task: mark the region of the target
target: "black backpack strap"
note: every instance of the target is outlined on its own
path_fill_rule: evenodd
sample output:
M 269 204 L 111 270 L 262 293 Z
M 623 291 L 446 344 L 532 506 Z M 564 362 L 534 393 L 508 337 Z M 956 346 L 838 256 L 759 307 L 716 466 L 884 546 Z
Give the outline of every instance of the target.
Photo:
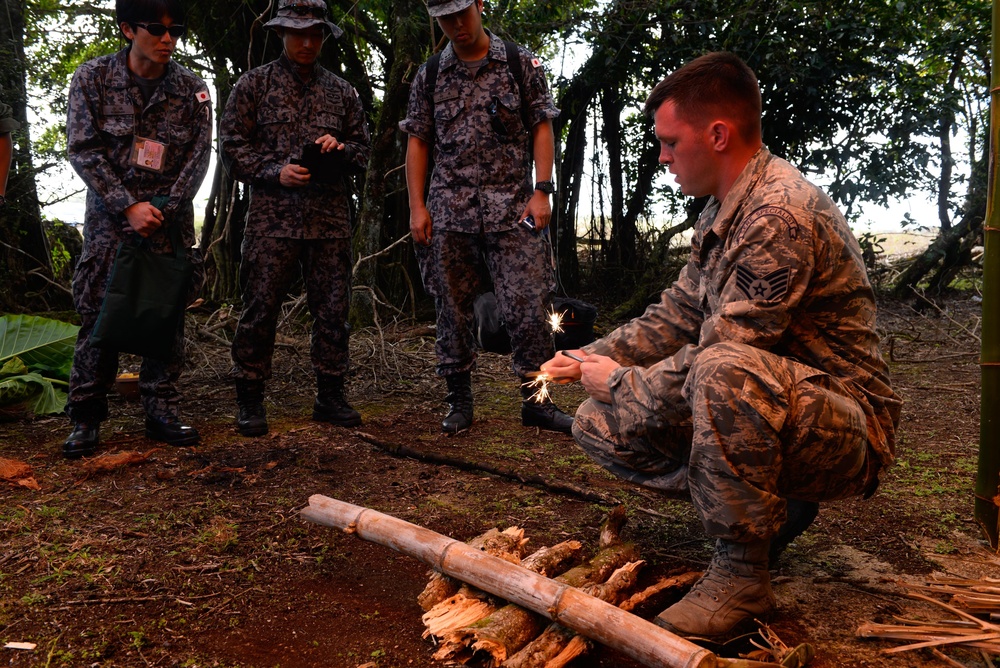
M 516 83 L 521 101 L 521 115 L 523 126 L 530 131 L 530 128 L 528 124 L 527 101 L 524 94 L 524 74 L 518 46 L 513 42 L 504 40 L 508 66 Z
M 427 88 L 433 106 L 434 95 L 436 87 L 436 82 L 438 74 L 441 54 L 439 52 L 432 55 L 426 62 L 426 76 Z

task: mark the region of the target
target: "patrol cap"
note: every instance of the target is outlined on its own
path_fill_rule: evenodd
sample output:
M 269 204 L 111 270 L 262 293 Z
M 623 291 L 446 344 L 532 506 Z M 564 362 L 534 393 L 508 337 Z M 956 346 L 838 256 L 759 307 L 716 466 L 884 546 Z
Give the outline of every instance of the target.
M 325 0 L 279 0 L 274 18 L 264 24 L 265 28 L 275 29 L 279 28 L 306 29 L 318 25 L 326 27 L 334 38 L 340 37 L 343 33 L 342 29 L 327 19 L 327 5 Z
M 427 8 L 428 12 L 431 17 L 438 17 L 456 13 L 461 11 L 473 4 L 476 0 L 426 0 Z

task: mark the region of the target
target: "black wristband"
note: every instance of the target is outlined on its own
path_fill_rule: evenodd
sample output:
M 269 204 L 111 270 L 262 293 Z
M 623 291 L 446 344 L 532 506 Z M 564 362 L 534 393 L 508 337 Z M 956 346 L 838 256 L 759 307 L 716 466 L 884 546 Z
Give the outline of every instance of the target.
M 546 181 L 540 181 L 535 183 L 534 188 L 535 190 L 539 190 L 548 195 L 554 194 L 555 188 L 553 182 L 550 180 Z

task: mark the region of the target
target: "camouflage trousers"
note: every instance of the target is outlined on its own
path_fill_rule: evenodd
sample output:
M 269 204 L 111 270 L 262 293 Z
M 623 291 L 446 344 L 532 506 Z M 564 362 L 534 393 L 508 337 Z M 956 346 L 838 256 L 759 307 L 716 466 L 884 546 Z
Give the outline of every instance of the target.
M 618 401 L 613 385 L 629 382 L 627 369 L 612 385 L 612 405 L 590 399 L 579 407 L 572 431 L 578 443 L 597 463 L 631 482 L 678 496 L 689 496 L 709 536 L 736 541 L 772 538 L 785 521 L 787 499 L 817 502 L 862 494 L 877 484 L 878 458 L 868 449 L 865 410 L 840 381 L 820 371 L 752 347 L 734 343 L 720 343 L 700 351 L 687 371 L 666 369 L 667 409 L 653 419 L 646 415 L 636 422 L 634 413 L 644 413 L 645 407 Z M 647 426 L 629 428 L 626 435 L 623 424 Z
M 475 367 L 476 353 L 472 331 L 473 305 L 476 297 L 487 290 L 483 279 L 486 272 L 492 281 L 500 313 L 504 320 L 511 340 L 513 371 L 520 376 L 537 369 L 554 354 L 552 335 L 546 312 L 554 290 L 554 273 L 551 261 L 551 252 L 547 233 L 536 234 L 521 227 L 503 232 L 474 234 L 434 230 L 429 247 L 416 246 L 416 252 L 425 289 L 434 299 L 436 310 L 436 347 L 438 376 L 447 376 L 471 370 Z
M 347 372 L 349 363 L 348 345 L 349 333 L 347 321 L 350 301 L 352 263 L 350 239 L 298 239 L 246 236 L 243 241 L 240 273 L 243 290 L 243 309 L 232 344 L 231 353 L 234 365 L 229 375 L 238 380 L 269 380 L 272 374 L 272 362 L 277 325 L 282 303 L 288 296 L 288 291 L 301 270 L 304 283 L 308 308 L 314 319 L 311 336 L 311 363 L 318 374 L 341 376 Z
M 118 247 L 86 244 L 75 271 L 72 284 L 74 304 L 81 320 L 70 376 L 66 411 L 72 421 L 102 421 L 108 417 L 107 395 L 113 386 L 119 367 L 119 353 L 91 346 L 90 338 L 102 304 Z M 173 351 L 168 360 L 142 358 L 139 374 L 139 389 L 145 414 L 155 417 L 176 416 L 181 396 L 176 387 L 184 361 L 183 321 L 177 334 Z M 200 287 L 203 274 L 200 252 L 193 248 L 188 253 L 196 267 L 193 289 L 187 297 L 192 298 Z

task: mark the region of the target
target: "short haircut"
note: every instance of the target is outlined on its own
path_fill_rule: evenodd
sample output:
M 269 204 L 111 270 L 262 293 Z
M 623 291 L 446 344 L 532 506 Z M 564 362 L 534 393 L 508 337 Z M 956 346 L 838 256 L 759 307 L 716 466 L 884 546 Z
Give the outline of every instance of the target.
M 120 26 L 123 23 L 133 24 L 138 23 L 157 23 L 165 16 L 169 16 L 175 24 L 185 24 L 186 14 L 181 0 L 116 0 L 115 13 L 116 25 Z
M 669 101 L 674 103 L 678 115 L 686 122 L 693 124 L 710 121 L 715 118 L 727 118 L 735 123 L 744 141 L 753 142 L 761 137 L 761 95 L 758 81 L 752 70 L 737 55 L 726 52 L 713 52 L 702 56 L 688 63 L 668 76 L 655 86 L 645 103 L 644 114 L 651 119 L 662 104 Z

